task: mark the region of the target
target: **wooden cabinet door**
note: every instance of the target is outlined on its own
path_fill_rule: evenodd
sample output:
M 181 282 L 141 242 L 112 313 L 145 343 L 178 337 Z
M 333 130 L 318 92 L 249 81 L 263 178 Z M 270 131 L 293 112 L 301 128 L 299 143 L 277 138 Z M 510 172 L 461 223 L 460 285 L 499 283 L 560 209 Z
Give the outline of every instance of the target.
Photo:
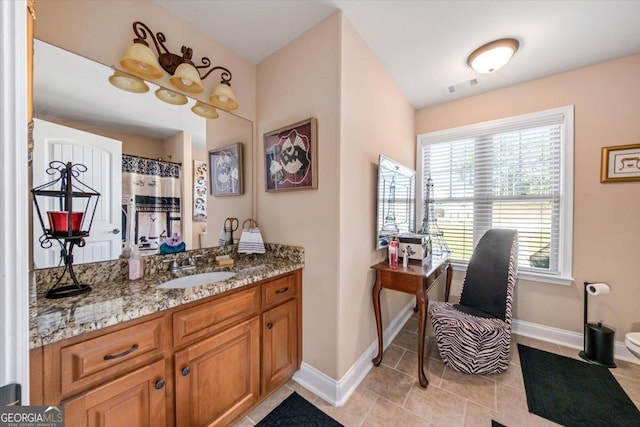
M 262 379 L 264 392 L 268 393 L 286 383 L 299 366 L 298 337 L 297 300 L 294 299 L 263 313 L 263 370 Z
M 259 317 L 256 316 L 248 320 L 175 353 L 176 419 L 178 427 L 195 426 L 220 426 L 229 424 L 235 418 L 252 407 L 259 397 L 260 391 L 260 324 Z
M 65 411 L 65 425 L 77 427 L 120 427 L 124 426 L 133 427 L 147 427 L 164 426 L 166 422 L 164 377 L 165 379 L 165 360 L 160 360 L 156 362 L 103 385 L 62 403 Z

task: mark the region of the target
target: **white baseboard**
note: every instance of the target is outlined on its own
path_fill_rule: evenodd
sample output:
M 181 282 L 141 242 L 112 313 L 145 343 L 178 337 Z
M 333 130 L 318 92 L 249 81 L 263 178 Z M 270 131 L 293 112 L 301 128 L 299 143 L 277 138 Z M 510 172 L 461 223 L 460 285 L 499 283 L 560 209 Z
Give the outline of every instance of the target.
M 295 373 L 293 379 L 301 385 L 334 406 L 343 406 L 372 367 L 371 359 L 377 354 L 377 339 L 364 352 L 341 379 L 337 381 L 308 364 L 303 362 L 300 370 Z M 514 319 L 512 325 L 512 330 L 514 334 L 525 336 L 577 349 L 583 349 L 583 335 L 579 333 Z M 386 349 L 396 336 L 410 317 L 415 303 L 412 301 L 404 307 L 398 315 L 394 318 L 383 332 L 383 348 Z M 640 364 L 640 359 L 636 358 L 625 346 L 622 341 L 614 341 L 614 358 L 629 362 Z
M 583 349 L 583 334 L 542 325 L 514 319 L 512 326 L 512 330 L 514 334 L 530 337 L 557 344 L 578 349 Z M 614 358 L 633 363 L 640 364 L 640 359 L 636 358 L 626 347 L 623 341 L 614 341 Z
M 341 379 L 337 381 L 304 362 L 301 365 L 301 369 L 295 373 L 293 379 L 301 385 L 334 406 L 338 407 L 343 406 L 373 366 L 371 361 L 377 354 L 377 340 L 375 340 L 364 352 Z M 416 305 L 414 300 L 405 306 L 383 331 L 383 348 L 386 349 L 396 336 L 413 313 L 413 307 Z

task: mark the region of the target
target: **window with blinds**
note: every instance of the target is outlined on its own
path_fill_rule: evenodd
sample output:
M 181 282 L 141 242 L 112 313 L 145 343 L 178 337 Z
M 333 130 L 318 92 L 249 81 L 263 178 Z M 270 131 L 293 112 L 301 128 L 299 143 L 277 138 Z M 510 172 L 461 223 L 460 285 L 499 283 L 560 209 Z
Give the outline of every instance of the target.
M 469 261 L 476 243 L 487 230 L 493 228 L 510 228 L 519 230 L 519 272 L 528 278 L 561 283 L 571 281 L 571 254 L 573 150 L 573 107 L 565 107 L 543 112 L 418 136 L 419 162 L 424 199 L 427 178 L 432 178 L 434 208 L 437 224 L 452 252 L 451 257 L 454 264 L 463 265 Z M 423 209 L 429 208 L 422 202 Z

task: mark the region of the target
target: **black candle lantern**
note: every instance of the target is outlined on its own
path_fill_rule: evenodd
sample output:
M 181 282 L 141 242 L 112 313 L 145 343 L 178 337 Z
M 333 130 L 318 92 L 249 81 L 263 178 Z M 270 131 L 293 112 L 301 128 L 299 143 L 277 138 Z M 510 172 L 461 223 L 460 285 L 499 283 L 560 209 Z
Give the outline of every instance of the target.
M 49 165 L 46 173 L 56 179 L 37 187 L 32 190 L 35 209 L 44 234 L 39 239 L 40 246 L 45 249 L 51 248 L 55 240 L 60 246 L 60 255 L 65 264 L 65 268 L 56 282 L 47 293 L 47 298 L 61 298 L 80 294 L 91 290 L 89 285 L 79 283 L 73 270 L 73 252 L 74 246 L 83 247 L 91 229 L 100 194 L 77 178 L 79 174 L 87 171 L 87 166 L 80 164 L 76 164 L 53 161 Z M 58 288 L 67 270 L 73 283 Z M 43 215 L 43 208 L 46 215 Z

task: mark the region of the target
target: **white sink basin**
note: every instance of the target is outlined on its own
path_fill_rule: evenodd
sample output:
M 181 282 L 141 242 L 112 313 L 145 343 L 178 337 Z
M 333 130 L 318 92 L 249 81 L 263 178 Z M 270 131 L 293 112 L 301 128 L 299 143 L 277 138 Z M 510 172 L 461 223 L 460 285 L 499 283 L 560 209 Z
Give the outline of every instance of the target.
M 221 272 L 213 272 L 190 275 L 170 280 L 157 286 L 157 288 L 168 289 L 183 289 L 196 286 L 211 284 L 229 279 L 236 275 L 236 272 L 223 271 Z

